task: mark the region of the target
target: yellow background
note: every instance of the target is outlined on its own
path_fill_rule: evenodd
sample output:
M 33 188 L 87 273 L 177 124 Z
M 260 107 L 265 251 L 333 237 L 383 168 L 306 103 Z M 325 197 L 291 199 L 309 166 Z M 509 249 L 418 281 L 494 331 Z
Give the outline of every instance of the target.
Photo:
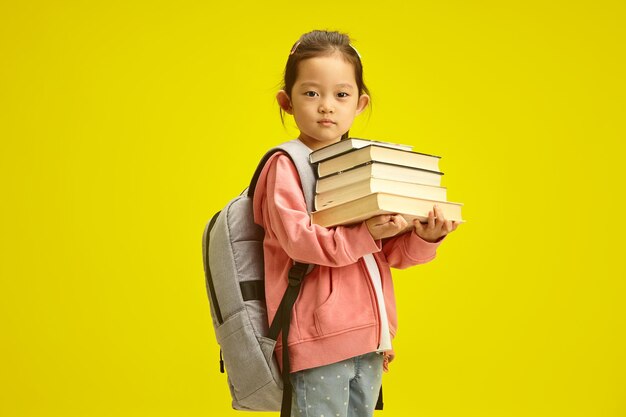
M 392 372 L 385 376 L 386 410 L 379 416 L 526 416 L 609 417 L 626 415 L 626 348 L 624 184 L 626 4 L 622 1 L 577 1 L 255 2 L 145 1 L 69 2 L 4 1 L 0 6 L 0 176 L 1 180 L 0 416 L 242 416 L 231 409 L 224 375 L 218 373 L 218 357 L 203 279 L 200 245 L 204 222 L 245 186 L 259 157 L 267 148 L 297 135 L 291 119 L 282 127 L 274 99 L 289 50 L 300 34 L 319 27 L 350 32 L 363 58 L 366 80 L 373 93 L 373 107 L 351 130 L 354 136 L 408 143 L 420 151 L 440 155 L 450 200 L 463 202 L 467 222 L 441 246 L 435 262 L 395 274 L 400 323 Z

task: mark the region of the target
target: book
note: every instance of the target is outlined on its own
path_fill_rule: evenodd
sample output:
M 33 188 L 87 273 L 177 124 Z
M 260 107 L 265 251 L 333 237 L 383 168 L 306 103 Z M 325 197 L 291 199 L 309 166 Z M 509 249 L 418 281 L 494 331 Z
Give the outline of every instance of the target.
M 358 182 L 317 194 L 315 197 L 315 209 L 319 210 L 330 207 L 360 198 L 373 193 L 379 192 L 410 197 L 441 201 L 446 201 L 446 188 L 443 187 L 377 178 L 370 178 Z
M 312 223 L 327 227 L 352 224 L 360 222 L 381 214 L 402 214 L 411 225 L 413 219 L 417 218 L 421 221 L 426 221 L 428 217 L 428 212 L 433 209 L 433 205 L 437 204 L 442 210 L 446 220 L 462 221 L 461 210 L 462 204 L 458 203 L 429 200 L 395 195 L 384 193 L 374 193 L 361 198 L 311 213 L 311 219 Z
M 322 193 L 362 181 L 367 179 L 374 178 L 393 180 L 399 180 L 405 182 L 418 183 L 435 186 L 441 186 L 441 179 L 444 174 L 440 172 L 431 171 L 377 162 L 369 162 L 355 167 L 317 180 L 316 193 Z
M 440 157 L 416 152 L 390 148 L 374 145 L 370 145 L 365 147 L 345 153 L 318 163 L 318 177 L 322 178 L 331 174 L 343 171 L 367 162 L 381 162 L 429 170 L 435 172 L 439 172 L 439 163 Z
M 350 151 L 355 149 L 359 149 L 374 144 L 378 146 L 399 149 L 407 151 L 412 151 L 414 146 L 365 139 L 357 138 L 349 138 L 324 147 L 312 152 L 309 157 L 311 163 L 317 163 L 330 158 Z

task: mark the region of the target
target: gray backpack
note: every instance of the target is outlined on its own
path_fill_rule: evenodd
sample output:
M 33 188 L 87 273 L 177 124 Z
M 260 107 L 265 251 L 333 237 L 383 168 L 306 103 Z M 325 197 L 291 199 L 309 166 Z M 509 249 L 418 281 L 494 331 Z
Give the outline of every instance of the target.
M 268 151 L 259 164 L 248 189 L 231 201 L 209 221 L 205 229 L 203 239 L 203 256 L 207 291 L 210 302 L 210 309 L 217 340 L 220 347 L 220 372 L 224 372 L 225 365 L 234 409 L 253 411 L 281 411 L 281 415 L 288 417 L 290 413 L 292 392 L 289 377 L 289 364 L 287 340 L 292 308 L 300 290 L 301 281 L 311 268 L 308 264 L 295 262 L 289 273 L 289 284 L 272 325 L 268 324 L 264 292 L 263 229 L 253 221 L 253 197 L 256 184 L 263 168 L 270 156 L 279 151 L 286 152 L 298 170 L 308 209 L 312 212 L 315 183 L 315 174 L 309 159 L 310 150 L 296 138 Z M 282 333 L 283 353 L 283 371 L 282 376 L 274 355 L 274 349 L 279 333 Z

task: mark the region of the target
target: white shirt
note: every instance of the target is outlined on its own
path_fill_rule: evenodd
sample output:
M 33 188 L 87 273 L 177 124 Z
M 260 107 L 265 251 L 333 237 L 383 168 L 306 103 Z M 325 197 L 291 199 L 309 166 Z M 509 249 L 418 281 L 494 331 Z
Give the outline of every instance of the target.
M 392 349 L 388 320 L 383 293 L 380 272 L 377 264 L 372 254 L 368 254 L 363 257 L 375 290 L 379 310 L 379 314 L 381 326 L 380 341 L 377 352 L 387 351 Z

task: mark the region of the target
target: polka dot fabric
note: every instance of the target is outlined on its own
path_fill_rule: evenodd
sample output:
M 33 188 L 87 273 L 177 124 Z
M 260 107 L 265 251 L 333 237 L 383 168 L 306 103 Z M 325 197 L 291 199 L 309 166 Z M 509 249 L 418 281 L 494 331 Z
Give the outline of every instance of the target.
M 383 355 L 376 353 L 370 353 L 333 364 L 301 371 L 291 374 L 294 395 L 292 405 L 292 417 L 371 417 L 377 401 L 381 385 L 383 369 Z

